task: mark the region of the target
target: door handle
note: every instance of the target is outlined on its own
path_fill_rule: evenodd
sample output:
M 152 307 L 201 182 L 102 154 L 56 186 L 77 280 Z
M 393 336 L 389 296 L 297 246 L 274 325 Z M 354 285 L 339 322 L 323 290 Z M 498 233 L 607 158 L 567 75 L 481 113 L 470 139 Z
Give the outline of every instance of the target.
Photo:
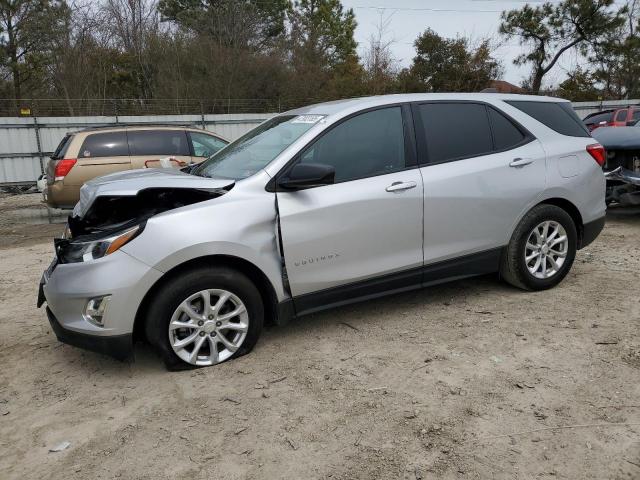
M 406 190 L 414 188 L 417 186 L 417 183 L 413 181 L 408 181 L 410 182 L 394 182 L 389 186 L 386 189 L 387 192 L 393 192 Z
M 530 164 L 533 163 L 533 159 L 527 158 L 514 158 L 509 164 L 510 167 L 514 167 L 516 168 L 525 166 Z

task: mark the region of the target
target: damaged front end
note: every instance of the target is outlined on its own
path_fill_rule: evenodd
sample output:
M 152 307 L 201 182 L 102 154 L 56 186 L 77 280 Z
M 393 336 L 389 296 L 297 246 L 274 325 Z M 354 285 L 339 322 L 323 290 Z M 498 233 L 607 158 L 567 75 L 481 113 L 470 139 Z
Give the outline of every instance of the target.
M 640 205 L 640 168 L 636 171 L 629 170 L 623 167 L 619 167 L 611 171 L 604 173 L 607 180 L 607 194 L 606 199 L 607 203 L 618 203 L 622 205 Z
M 640 205 L 640 127 L 602 127 L 595 130 L 592 134 L 606 149 L 606 161 L 603 167 L 607 181 L 606 198 L 607 204 L 617 204 L 625 206 Z
M 142 172 L 132 171 L 110 175 L 93 180 L 82 187 L 80 201 L 68 219 L 67 229 L 63 238 L 54 240 L 58 263 L 73 263 L 99 259 L 116 251 L 142 233 L 148 219 L 160 213 L 216 198 L 228 192 L 235 185 L 232 180 L 211 179 L 191 176 L 185 173 L 175 172 L 158 172 L 159 168 Z

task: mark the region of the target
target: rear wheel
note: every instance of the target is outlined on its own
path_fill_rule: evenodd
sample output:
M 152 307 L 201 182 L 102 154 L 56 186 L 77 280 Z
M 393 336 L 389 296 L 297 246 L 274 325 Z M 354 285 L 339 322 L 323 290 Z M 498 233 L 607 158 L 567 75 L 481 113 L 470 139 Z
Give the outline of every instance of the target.
M 150 304 L 145 327 L 147 339 L 161 356 L 170 370 L 213 365 L 248 353 L 256 343 L 262 328 L 264 315 L 260 293 L 250 280 L 240 272 L 225 267 L 213 267 L 192 270 L 174 278 L 161 287 Z
M 558 284 L 568 273 L 574 260 L 577 247 L 577 230 L 572 218 L 566 211 L 554 205 L 541 204 L 535 207 L 525 215 L 516 228 L 502 258 L 500 273 L 507 282 L 517 287 L 528 290 L 541 290 L 551 288 Z

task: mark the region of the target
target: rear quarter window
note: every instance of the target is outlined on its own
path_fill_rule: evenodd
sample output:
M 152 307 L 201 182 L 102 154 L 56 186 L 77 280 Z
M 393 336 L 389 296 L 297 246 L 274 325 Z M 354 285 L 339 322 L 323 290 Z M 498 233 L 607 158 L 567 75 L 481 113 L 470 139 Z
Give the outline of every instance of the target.
M 111 157 L 114 156 L 129 156 L 126 133 L 124 131 L 118 132 L 93 133 L 88 135 L 85 139 L 79 153 L 79 158 Z
M 566 102 L 515 101 L 506 101 L 506 103 L 518 109 L 542 123 L 549 128 L 563 135 L 575 137 L 590 137 L 589 132 L 575 113 L 570 103 Z
M 522 144 L 527 140 L 527 136 L 521 130 L 502 114 L 495 110 L 494 108 L 488 107 L 487 111 L 488 111 L 494 142 L 494 150 L 501 151 L 512 149 Z

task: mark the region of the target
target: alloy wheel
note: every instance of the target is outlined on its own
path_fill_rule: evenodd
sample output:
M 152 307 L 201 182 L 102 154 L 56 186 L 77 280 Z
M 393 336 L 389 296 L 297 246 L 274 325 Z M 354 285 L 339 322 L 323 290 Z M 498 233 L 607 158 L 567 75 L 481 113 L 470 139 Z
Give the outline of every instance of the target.
M 525 247 L 525 263 L 529 272 L 535 277 L 541 279 L 546 279 L 555 275 L 561 268 L 564 263 L 567 256 L 569 244 L 567 233 L 561 224 L 555 221 L 544 221 L 536 226 L 529 234 Z
M 207 366 L 223 362 L 232 356 L 241 346 L 247 335 L 249 324 L 249 316 L 245 305 L 238 296 L 226 290 L 218 289 L 207 289 L 193 294 L 180 303 L 174 312 L 169 323 L 169 340 L 172 348 L 176 355 L 189 364 L 200 366 Z

